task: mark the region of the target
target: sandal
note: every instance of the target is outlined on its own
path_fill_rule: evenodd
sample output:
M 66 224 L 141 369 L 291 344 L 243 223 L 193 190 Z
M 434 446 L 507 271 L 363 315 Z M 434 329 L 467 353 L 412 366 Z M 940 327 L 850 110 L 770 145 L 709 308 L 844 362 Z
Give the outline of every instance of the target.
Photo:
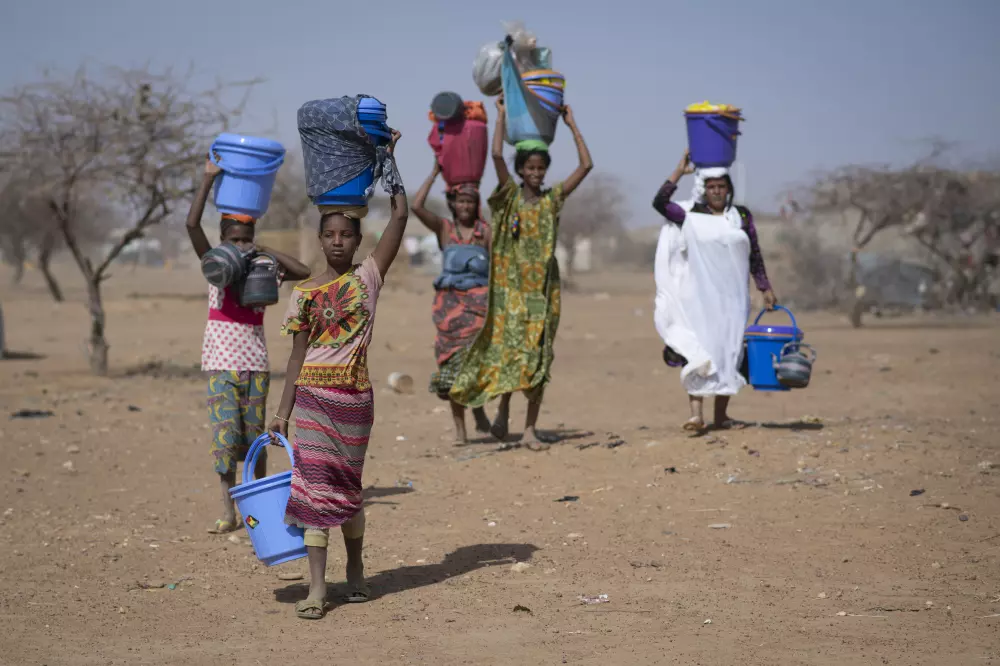
M 682 429 L 687 432 L 698 433 L 704 432 L 706 430 L 706 426 L 703 420 L 698 417 L 693 417 L 683 424 Z
M 296 603 L 295 609 L 296 616 L 302 619 L 317 620 L 321 619 L 325 616 L 326 610 L 326 604 L 324 600 L 311 599 L 307 599 Z
M 714 429 L 721 430 L 743 430 L 750 427 L 750 423 L 745 422 L 733 419 L 728 419 L 714 425 Z
M 353 591 L 346 595 L 345 602 L 350 604 L 365 603 L 369 601 L 371 596 L 371 588 L 366 584 L 356 587 Z
M 208 533 L 213 534 L 226 534 L 237 530 L 241 524 L 235 520 L 231 521 L 224 519 L 218 519 L 215 523 L 214 527 L 207 530 Z

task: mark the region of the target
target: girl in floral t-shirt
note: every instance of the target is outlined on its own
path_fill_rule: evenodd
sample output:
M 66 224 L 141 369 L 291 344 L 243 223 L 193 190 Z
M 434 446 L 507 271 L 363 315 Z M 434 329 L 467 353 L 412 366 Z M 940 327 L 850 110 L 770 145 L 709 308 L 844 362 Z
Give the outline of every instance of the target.
M 285 435 L 294 408 L 296 429 L 291 494 L 286 508 L 286 523 L 304 528 L 311 580 L 308 598 L 296 605 L 296 614 L 303 619 L 320 619 L 326 612 L 325 576 L 329 528 L 342 528 L 347 557 L 347 580 L 351 590 L 346 602 L 357 603 L 369 600 L 370 592 L 365 582 L 362 549 L 365 526 L 361 477 L 374 416 L 374 399 L 368 372 L 367 355 L 372 336 L 377 301 L 385 276 L 397 254 L 406 224 L 408 207 L 405 193 L 400 186 L 391 198 L 392 216 L 372 255 L 356 265 L 353 258 L 362 240 L 361 219 L 350 211 L 326 214 L 320 220 L 319 238 L 328 266 L 324 273 L 295 287 L 282 332 L 293 335 L 293 347 L 287 366 L 287 382 L 270 430 Z M 393 152 L 400 133 L 393 131 L 389 152 Z

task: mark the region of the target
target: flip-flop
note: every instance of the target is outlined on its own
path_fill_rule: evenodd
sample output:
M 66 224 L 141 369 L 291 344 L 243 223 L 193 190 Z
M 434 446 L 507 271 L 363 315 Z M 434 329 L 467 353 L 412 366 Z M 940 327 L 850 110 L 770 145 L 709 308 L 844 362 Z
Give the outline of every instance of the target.
M 213 534 L 226 534 L 237 530 L 240 525 L 240 523 L 236 521 L 231 521 L 223 519 L 218 519 L 215 523 L 214 527 L 207 530 L 208 533 Z
M 345 596 L 345 602 L 350 604 L 365 603 L 369 601 L 371 596 L 371 589 L 367 584 L 356 588 Z
M 302 619 L 315 620 L 321 619 L 325 616 L 326 610 L 326 602 L 322 600 L 312 599 L 307 599 L 296 603 L 295 609 L 296 616 Z

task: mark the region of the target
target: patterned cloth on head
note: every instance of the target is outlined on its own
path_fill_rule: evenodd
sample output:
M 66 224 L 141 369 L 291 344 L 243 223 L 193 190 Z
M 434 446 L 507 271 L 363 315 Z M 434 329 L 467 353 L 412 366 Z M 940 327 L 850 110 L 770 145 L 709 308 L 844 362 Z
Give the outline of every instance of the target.
M 267 397 L 269 389 L 269 373 L 248 371 L 221 371 L 211 374 L 208 384 L 208 404 L 210 420 L 213 432 L 212 451 L 215 471 L 220 475 L 235 473 L 237 461 L 243 461 L 252 442 L 263 433 Z
M 559 183 L 531 204 L 524 201 L 521 188 L 512 179 L 493 193 L 489 201 L 492 214 L 492 245 L 487 314 L 482 330 L 470 348 L 464 364 L 449 394 L 458 403 L 474 407 L 483 406 L 488 400 L 507 393 L 525 391 L 531 400 L 539 399 L 548 381 L 554 356 L 553 345 L 559 323 L 561 300 L 559 270 L 555 255 L 558 221 L 563 202 L 563 186 Z
M 375 182 L 381 181 L 384 190 L 392 196 L 404 190 L 394 158 L 386 146 L 374 146 L 357 117 L 358 103 L 368 95 L 308 101 L 298 111 L 298 128 L 302 145 L 308 196 L 315 198 L 348 182 L 370 167 L 374 167 L 374 180 L 364 193 L 368 199 L 373 195 Z

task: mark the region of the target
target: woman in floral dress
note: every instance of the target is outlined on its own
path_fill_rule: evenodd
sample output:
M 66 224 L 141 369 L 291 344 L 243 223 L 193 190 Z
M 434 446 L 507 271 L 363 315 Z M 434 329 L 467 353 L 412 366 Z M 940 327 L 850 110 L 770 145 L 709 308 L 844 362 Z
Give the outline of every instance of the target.
M 518 145 L 515 160 L 515 172 L 523 181 L 520 186 L 512 179 L 503 157 L 503 144 L 506 133 L 503 100 L 499 98 L 497 124 L 494 132 L 492 154 L 499 185 L 490 198 L 492 239 L 488 310 L 482 331 L 472 346 L 450 393 L 454 401 L 473 407 L 481 406 L 492 398 L 500 397 L 501 401 L 492 429 L 493 435 L 503 442 L 508 434 L 510 397 L 514 392 L 523 391 L 529 401 L 522 444 L 534 451 L 546 450 L 550 446 L 538 437 L 536 426 L 553 359 L 553 347 L 560 316 L 560 279 L 555 254 L 559 215 L 565 199 L 578 187 L 593 168 L 593 162 L 570 108 L 564 107 L 564 120 L 574 136 L 580 164 L 566 180 L 546 190 L 543 181 L 552 160 L 544 143 Z

